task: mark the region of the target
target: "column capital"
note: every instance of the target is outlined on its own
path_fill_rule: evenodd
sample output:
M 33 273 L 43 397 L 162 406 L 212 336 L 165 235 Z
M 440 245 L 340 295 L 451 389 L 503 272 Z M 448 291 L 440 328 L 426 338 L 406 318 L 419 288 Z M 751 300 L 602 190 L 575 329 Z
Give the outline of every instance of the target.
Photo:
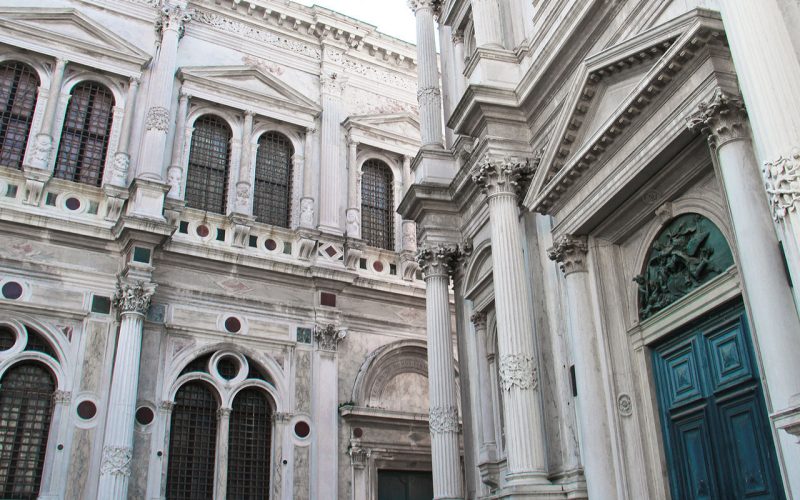
M 337 97 L 341 97 L 347 82 L 347 78 L 335 72 L 328 72 L 322 74 L 320 77 L 321 93 L 331 95 Z
M 438 244 L 436 245 L 428 245 L 418 250 L 416 254 L 416 259 L 423 273 L 425 279 L 435 276 L 442 276 L 449 277 L 453 272 L 458 262 L 462 257 L 462 251 L 457 244 Z
M 309 136 L 313 135 L 317 131 L 316 127 L 307 127 L 305 130 L 306 135 Z
M 286 422 L 290 421 L 293 416 L 291 413 L 285 412 L 277 412 L 273 413 L 272 418 L 274 422 Z
M 232 412 L 232 408 L 222 407 L 217 410 L 217 419 L 229 418 Z
M 558 262 L 560 268 L 566 276 L 574 272 L 587 272 L 586 257 L 588 251 L 587 236 L 582 236 L 562 235 L 555 240 L 554 246 L 547 250 L 548 257 L 552 260 Z
M 453 45 L 461 44 L 465 43 L 464 42 L 464 35 L 463 31 L 459 30 L 453 32 L 451 37 Z
M 156 22 L 156 31 L 163 36 L 166 31 L 174 31 L 178 33 L 179 38 L 183 37 L 185 30 L 185 24 L 191 20 L 195 12 L 193 9 L 188 9 L 185 2 L 179 2 L 175 4 L 167 4 L 161 8 L 159 17 Z
M 531 180 L 535 171 L 535 167 L 529 159 L 522 159 L 510 156 L 498 157 L 486 154 L 471 173 L 472 180 L 480 187 L 482 191 L 490 197 L 497 195 L 508 194 L 518 197 L 524 196 L 524 192 Z
M 796 213 L 800 204 L 800 149 L 795 148 L 788 156 L 782 156 L 776 160 L 764 164 L 763 172 L 771 210 L 774 220 L 780 222 L 792 212 Z
M 717 87 L 711 99 L 699 104 L 696 111 L 688 120 L 687 124 L 690 130 L 699 131 L 708 136 L 708 142 L 712 149 L 716 149 L 731 141 L 749 138 L 747 127 L 747 112 L 743 101 L 739 96 L 728 93 Z
M 130 87 L 138 87 L 141 83 L 141 77 L 137 76 L 131 76 L 129 79 L 129 83 Z
M 114 304 L 121 314 L 130 313 L 145 315 L 150 306 L 151 299 L 156 289 L 157 285 L 140 281 L 136 283 L 128 283 L 120 282 L 114 298 Z
M 244 112 L 244 116 L 247 117 L 251 118 L 255 117 L 258 113 L 253 109 L 246 109 Z
M 435 406 L 430 408 L 429 415 L 429 426 L 432 433 L 457 433 L 459 429 L 458 414 L 457 406 Z
M 438 15 L 440 11 L 441 5 L 441 0 L 408 0 L 408 6 L 414 11 L 415 15 L 417 11 L 424 9 L 431 10 L 434 14 Z
M 484 311 L 479 311 L 471 314 L 470 320 L 473 324 L 476 330 L 481 330 L 486 329 L 487 325 L 487 315 Z
M 332 351 L 337 351 L 338 344 L 347 337 L 348 333 L 347 329 L 337 327 L 333 324 L 328 324 L 323 327 L 317 326 L 316 325 L 314 335 L 321 350 Z

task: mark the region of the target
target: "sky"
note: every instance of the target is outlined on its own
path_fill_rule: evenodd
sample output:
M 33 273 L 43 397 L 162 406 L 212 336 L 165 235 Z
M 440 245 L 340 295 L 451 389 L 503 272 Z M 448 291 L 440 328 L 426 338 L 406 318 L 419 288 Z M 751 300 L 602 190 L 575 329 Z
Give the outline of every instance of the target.
M 295 0 L 309 6 L 315 4 L 341 13 L 376 26 L 379 31 L 408 42 L 415 43 L 416 39 L 416 28 L 414 15 L 408 4 L 407 0 Z

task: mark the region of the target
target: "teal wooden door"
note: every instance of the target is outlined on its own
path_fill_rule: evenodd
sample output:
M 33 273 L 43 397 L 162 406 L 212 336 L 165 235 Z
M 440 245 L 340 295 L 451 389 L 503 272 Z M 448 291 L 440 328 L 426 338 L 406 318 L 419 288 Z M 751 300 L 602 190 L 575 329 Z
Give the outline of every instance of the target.
M 378 500 L 431 500 L 433 497 L 433 491 L 432 476 L 431 472 L 412 471 L 378 470 Z
M 673 499 L 784 499 L 784 494 L 759 377 L 743 308 L 740 304 L 721 313 L 711 315 L 654 349 L 654 369 L 664 441 Z

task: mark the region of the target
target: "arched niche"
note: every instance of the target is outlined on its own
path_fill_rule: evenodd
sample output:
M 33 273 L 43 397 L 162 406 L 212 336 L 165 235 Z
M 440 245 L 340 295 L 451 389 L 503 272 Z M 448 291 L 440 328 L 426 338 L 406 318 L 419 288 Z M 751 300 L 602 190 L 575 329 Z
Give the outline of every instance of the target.
M 417 341 L 399 341 L 382 347 L 373 352 L 365 361 L 356 378 L 353 394 L 353 402 L 358 406 L 414 413 L 427 413 L 429 408 L 428 391 L 427 351 L 424 343 Z

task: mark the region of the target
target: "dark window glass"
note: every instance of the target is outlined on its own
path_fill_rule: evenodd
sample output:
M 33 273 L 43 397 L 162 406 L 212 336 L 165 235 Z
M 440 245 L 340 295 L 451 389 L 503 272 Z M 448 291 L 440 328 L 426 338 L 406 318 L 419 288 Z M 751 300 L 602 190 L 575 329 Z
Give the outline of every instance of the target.
M 0 387 L 0 498 L 11 499 L 37 499 L 39 491 L 53 406 L 52 397 L 56 388 L 53 377 L 45 367 L 37 363 L 24 362 L 10 368 L 3 377 Z
M 0 65 L 0 165 L 16 168 L 21 168 L 29 134 L 36 102 L 39 83 L 39 77 L 32 68 L 20 62 L 9 62 Z
M 394 250 L 394 221 L 392 173 L 388 165 L 382 161 L 373 159 L 365 162 L 362 168 L 361 206 L 362 228 L 362 238 L 368 245 L 390 250 Z
M 62 179 L 98 186 L 102 183 L 104 165 L 108 147 L 113 111 L 115 103 L 113 95 L 109 89 L 103 85 L 95 82 L 85 82 L 73 87 L 60 140 L 55 169 L 55 176 Z
M 217 361 L 217 370 L 222 377 L 227 380 L 230 380 L 236 377 L 238 373 L 240 368 L 238 360 L 229 356 L 224 356 Z
M 228 125 L 222 118 L 212 115 L 205 115 L 196 120 L 192 137 L 186 184 L 185 199 L 189 207 L 221 214 L 225 214 L 228 183 L 230 155 L 230 144 L 232 133 Z
M 292 181 L 292 157 L 294 153 L 293 147 L 289 139 L 282 134 L 275 132 L 270 132 L 261 136 L 259 140 L 256 160 L 256 164 L 253 213 L 260 222 L 283 227 L 290 227 L 290 216 Z
M 30 351 L 37 351 L 46 354 L 55 359 L 58 359 L 55 351 L 50 343 L 40 334 L 34 330 L 28 327 L 27 329 L 28 339 L 25 350 Z
M 208 363 L 213 353 L 209 353 L 198 358 L 192 361 L 181 371 L 180 375 L 193 372 L 203 372 L 208 373 Z
M 239 499 L 269 499 L 269 488 L 272 411 L 266 396 L 260 389 L 248 388 L 238 393 L 233 402 L 230 420 L 227 497 Z
M 16 340 L 16 334 L 9 326 L 0 325 L 0 351 L 4 351 L 10 349 L 15 344 Z
M 201 381 L 191 381 L 181 387 L 175 397 L 175 406 L 172 412 L 168 464 L 166 498 L 172 500 L 184 499 L 193 500 L 213 498 L 215 451 L 217 428 L 217 402 L 208 387 Z

